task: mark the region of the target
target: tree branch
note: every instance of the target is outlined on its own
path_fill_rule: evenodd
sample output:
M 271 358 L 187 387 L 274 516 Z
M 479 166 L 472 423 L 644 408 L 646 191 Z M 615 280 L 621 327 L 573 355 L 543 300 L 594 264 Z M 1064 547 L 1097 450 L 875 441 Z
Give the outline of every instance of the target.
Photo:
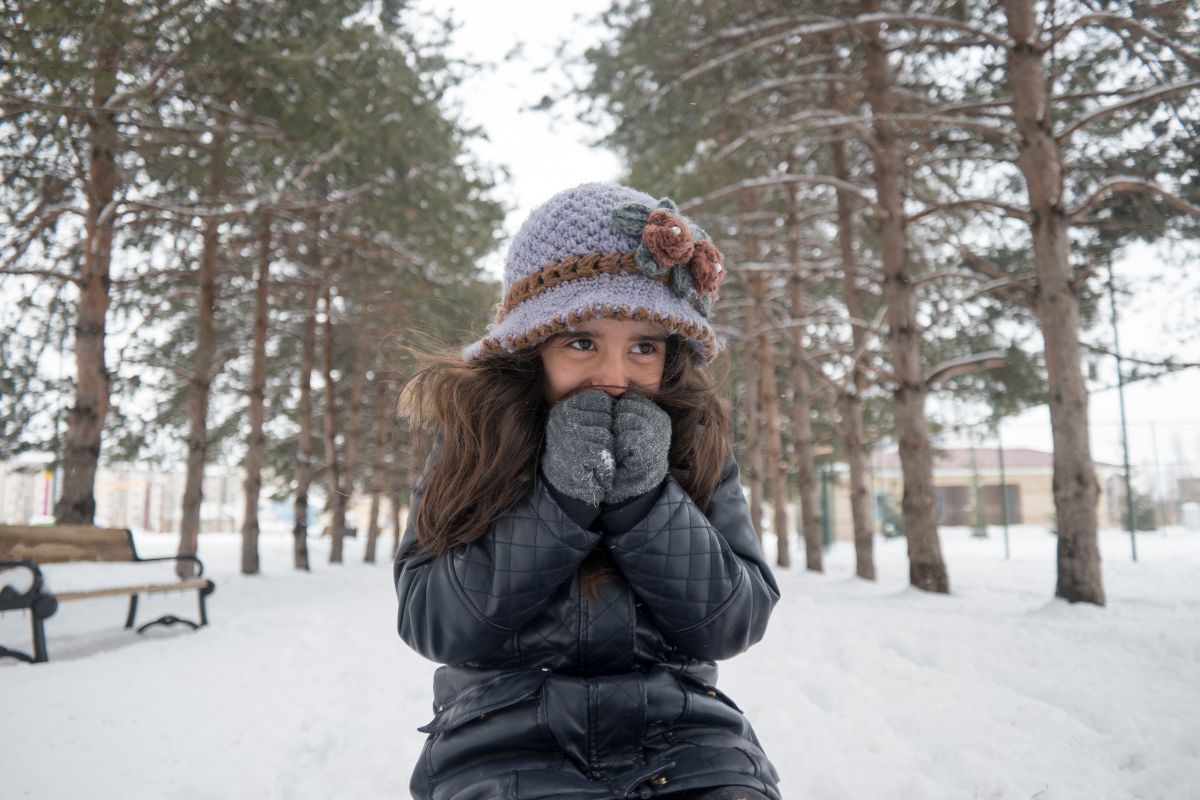
M 966 32 L 995 47 L 1006 49 L 1012 44 L 1009 39 L 960 21 L 931 15 L 900 13 L 876 13 L 860 15 L 852 19 L 809 22 L 787 30 L 757 39 L 720 56 L 698 65 L 664 86 L 650 98 L 648 105 L 652 110 L 670 92 L 698 77 L 712 71 L 755 51 L 787 39 L 809 35 L 825 34 L 857 29 L 868 25 L 893 24 L 915 27 L 936 27 Z
M 1006 362 L 1006 357 L 1004 351 L 988 351 L 942 362 L 933 368 L 923 381 L 924 390 L 929 393 L 946 381 L 963 374 L 968 374 L 1003 367 Z
M 78 284 L 78 277 L 60 273 L 51 270 L 0 268 L 0 275 L 25 276 L 32 276 L 64 282 L 74 283 Z
M 1188 81 L 1147 90 L 1119 102 L 1104 106 L 1074 121 L 1054 137 L 1061 143 L 1065 143 L 1077 131 L 1104 117 L 1122 110 L 1155 101 L 1200 87 L 1200 79 Z
M 1036 286 L 1025 279 L 1010 274 L 988 260 L 972 252 L 962 245 L 953 245 L 969 268 L 994 279 L 994 284 L 982 286 L 972 297 L 976 297 L 984 293 L 998 293 L 1006 300 L 1027 310 L 1033 311 L 1032 304 Z
M 1061 27 L 1057 33 L 1050 40 L 1047 47 L 1052 47 L 1076 29 L 1095 26 L 1104 27 L 1117 33 L 1123 30 L 1129 31 L 1151 40 L 1172 52 L 1194 70 L 1200 68 L 1200 55 L 1182 47 L 1179 43 L 1147 26 L 1135 19 L 1115 14 L 1103 13 L 1093 13 L 1080 16 Z
M 763 138 L 773 135 L 811 131 L 860 127 L 863 136 L 868 135 L 869 120 L 863 116 L 840 114 L 830 111 L 812 111 L 786 118 L 775 124 L 752 128 L 734 139 L 714 152 L 712 157 L 717 160 L 722 159 L 748 144 Z
M 719 189 L 691 200 L 681 205 L 681 210 L 687 211 L 741 192 L 767 187 L 793 185 L 826 186 L 844 191 L 860 200 L 873 213 L 878 214 L 882 211 L 875 199 L 850 182 L 831 176 L 808 176 L 784 174 L 770 177 L 748 179 Z
M 1148 180 L 1130 176 L 1119 176 L 1103 183 L 1083 202 L 1074 209 L 1068 212 L 1068 219 L 1071 224 L 1076 224 L 1085 215 L 1106 199 L 1110 195 L 1117 192 L 1136 192 L 1156 195 L 1177 210 L 1194 217 L 1200 217 L 1200 207 L 1193 205 L 1172 192 Z
M 1006 216 L 1028 222 L 1030 218 L 1030 212 L 1002 202 L 979 198 L 969 198 L 949 202 L 933 204 L 906 218 L 906 223 L 912 223 L 934 214 L 959 208 L 982 210 L 998 211 Z
M 944 28 L 971 34 L 990 45 L 1005 50 L 1014 44 L 1010 39 L 987 30 L 957 20 L 931 15 L 904 13 L 876 13 L 860 15 L 853 20 L 855 26 L 884 23 L 908 26 Z
M 941 114 L 931 114 L 889 113 L 878 117 L 909 124 L 932 124 L 963 128 L 977 131 L 1003 140 L 1011 144 L 1019 144 L 1019 137 L 1002 127 L 984 121 Z

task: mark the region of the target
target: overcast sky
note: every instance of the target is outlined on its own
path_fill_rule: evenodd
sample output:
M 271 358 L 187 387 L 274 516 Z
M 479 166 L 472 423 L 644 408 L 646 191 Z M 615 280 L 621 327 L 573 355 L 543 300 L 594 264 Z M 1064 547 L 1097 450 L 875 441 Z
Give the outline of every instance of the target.
M 589 180 L 615 180 L 622 171 L 616 156 L 586 144 L 596 134 L 566 114 L 526 110 L 548 94 L 555 95 L 564 83 L 561 69 L 553 68 L 555 49 L 563 40 L 571 40 L 577 53 L 603 33 L 586 24 L 608 5 L 608 0 L 502 3 L 491 0 L 425 0 L 417 6 L 443 13 L 448 10 L 461 24 L 451 52 L 494 65 L 465 83 L 456 94 L 467 122 L 482 125 L 490 139 L 472 147 L 485 162 L 508 169 L 512 179 L 501 181 L 497 197 L 512 208 L 505 227 L 510 237 L 530 210 L 558 191 Z M 1183 361 L 1200 362 L 1200 341 L 1184 346 L 1177 343 L 1180 321 L 1200 319 L 1200 264 L 1184 263 L 1143 246 L 1116 263 L 1117 281 L 1132 281 L 1136 297 L 1119 311 L 1122 351 L 1153 359 L 1172 352 Z M 1186 462 L 1177 470 L 1200 475 L 1200 369 L 1167 379 L 1127 387 L 1126 400 L 1134 464 L 1148 470 L 1157 460 L 1165 479 L 1173 463 Z M 1117 391 L 1093 392 L 1090 410 L 1094 458 L 1116 464 L 1121 461 Z M 1048 412 L 1043 406 L 1007 423 L 1002 431 L 1005 445 L 1051 449 Z M 1104 326 L 1088 334 L 1088 340 L 1103 346 L 1112 346 L 1107 317 Z M 498 276 L 504 253 L 503 246 L 484 265 Z M 518 57 L 503 60 L 519 44 Z M 1110 368 L 1106 383 L 1115 375 Z

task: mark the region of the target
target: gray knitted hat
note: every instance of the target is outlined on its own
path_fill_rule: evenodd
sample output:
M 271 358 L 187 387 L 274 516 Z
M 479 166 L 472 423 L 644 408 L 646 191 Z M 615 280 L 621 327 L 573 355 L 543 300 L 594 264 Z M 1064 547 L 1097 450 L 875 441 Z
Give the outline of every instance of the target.
M 619 185 L 590 182 L 559 193 L 532 212 L 515 236 L 506 257 L 501 300 L 485 337 L 461 350 L 466 361 L 498 351 L 512 352 L 536 345 L 556 334 L 595 317 L 644 320 L 662 324 L 668 331 L 684 336 L 707 362 L 715 358 L 720 345 L 708 319 L 725 271 L 722 256 L 703 230 L 679 213 L 674 202 Z

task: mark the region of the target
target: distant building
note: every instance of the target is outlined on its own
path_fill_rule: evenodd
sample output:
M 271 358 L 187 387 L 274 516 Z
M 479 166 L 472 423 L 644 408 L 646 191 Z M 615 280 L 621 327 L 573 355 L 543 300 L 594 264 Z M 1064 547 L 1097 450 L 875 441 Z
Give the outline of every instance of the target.
M 1177 487 L 1178 501 L 1180 504 L 1187 503 L 1200 503 L 1200 478 L 1177 478 Z
M 26 454 L 10 461 L 0 461 L 0 521 L 15 524 L 29 524 L 44 520 L 46 516 L 52 514 L 55 495 L 54 475 L 47 467 L 53 461 L 50 454 Z
M 98 468 L 95 487 L 96 525 L 152 532 L 179 532 L 185 476 L 183 471 L 166 471 L 148 466 L 111 465 Z M 55 497 L 59 489 L 56 476 L 47 466 L 52 461 L 49 456 L 32 455 L 0 463 L 0 524 L 52 524 Z M 214 466 L 206 470 L 203 488 L 204 499 L 201 508 L 201 532 L 240 531 L 244 506 L 243 475 L 240 469 Z M 264 531 L 291 530 L 291 519 L 279 520 L 274 512 L 280 507 L 270 502 L 265 486 L 260 506 L 260 526 Z
M 1053 493 L 1053 453 L 1019 447 L 1003 450 L 1004 480 L 1000 475 L 1000 454 L 994 447 L 934 449 L 933 481 L 939 525 L 970 526 L 975 524 L 975 487 L 978 482 L 983 521 L 987 525 L 1003 525 L 1006 510 L 1009 524 L 1054 526 L 1055 512 Z M 877 517 L 882 506 L 887 505 L 900 514 L 903 485 L 898 452 L 879 451 L 872 457 L 869 467 L 869 487 L 876 500 L 872 511 Z M 837 538 L 852 539 L 848 479 L 844 474 L 835 477 L 833 525 Z M 1104 490 L 1100 492 L 1098 515 L 1101 525 L 1109 524 L 1109 501 Z M 1112 465 L 1095 463 L 1100 487 L 1106 486 L 1104 479 L 1118 469 Z

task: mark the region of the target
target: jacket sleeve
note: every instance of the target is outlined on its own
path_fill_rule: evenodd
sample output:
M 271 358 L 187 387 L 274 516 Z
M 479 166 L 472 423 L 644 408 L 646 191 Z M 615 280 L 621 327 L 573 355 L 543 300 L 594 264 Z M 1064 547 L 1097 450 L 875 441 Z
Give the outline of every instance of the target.
M 582 561 L 600 540 L 600 533 L 587 531 L 575 523 L 554 500 L 541 480 L 536 480 L 528 494 L 499 516 L 478 540 L 453 548 L 435 559 L 419 552 L 415 528 L 416 510 L 425 490 L 422 484 L 414 492 L 406 529 L 394 567 L 394 579 L 399 601 L 398 628 L 401 638 L 421 655 L 440 663 L 459 665 L 477 661 L 496 651 L 542 608 L 554 591 L 578 569 Z
M 737 464 L 730 455 L 706 516 L 673 477 L 668 477 L 659 496 L 644 518 L 625 532 L 607 536 L 604 542 L 636 594 L 642 599 L 666 639 L 690 657 L 708 660 L 726 659 L 744 651 L 763 637 L 771 611 L 779 598 L 779 588 L 761 552 L 741 486 Z

